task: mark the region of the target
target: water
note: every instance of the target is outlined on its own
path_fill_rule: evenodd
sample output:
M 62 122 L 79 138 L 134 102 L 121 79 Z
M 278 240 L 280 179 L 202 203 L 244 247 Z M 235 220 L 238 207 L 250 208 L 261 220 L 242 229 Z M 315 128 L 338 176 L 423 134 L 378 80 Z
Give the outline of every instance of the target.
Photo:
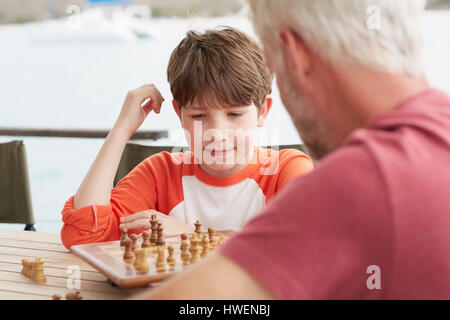
M 82 42 L 76 39 L 71 42 L 47 39 L 39 41 L 33 40 L 42 28 L 42 24 L 33 24 L 0 27 L 0 127 L 82 128 L 91 129 L 110 129 L 119 113 L 125 96 L 128 91 L 145 83 L 154 83 L 161 91 L 166 100 L 160 115 L 150 115 L 142 126 L 142 130 L 165 129 L 170 131 L 170 138 L 157 141 L 136 141 L 147 144 L 185 144 L 181 134 L 179 121 L 170 104 L 171 98 L 170 89 L 166 79 L 166 70 L 170 53 L 189 29 L 213 28 L 219 25 L 232 25 L 254 36 L 251 24 L 244 16 L 184 19 L 159 19 L 154 21 L 156 36 L 153 40 L 136 43 L 129 43 L 112 39 L 98 39 Z M 74 194 L 100 148 L 103 141 L 99 139 L 0 137 L 0 143 L 17 139 L 24 139 L 27 150 L 33 206 L 38 231 L 58 233 L 62 225 L 60 212 L 67 198 Z M 441 11 L 427 13 L 424 29 L 427 52 L 427 75 L 432 85 L 440 88 L 450 93 L 450 65 L 447 60 L 450 55 L 450 38 L 446 30 L 450 30 L 450 12 Z M 264 128 L 278 131 L 280 144 L 292 144 L 301 142 L 288 115 L 282 106 L 278 91 L 274 83 L 274 104 Z M 23 229 L 23 225 L 0 224 L 0 228 Z M 262 145 L 274 142 L 267 137 L 260 141 Z

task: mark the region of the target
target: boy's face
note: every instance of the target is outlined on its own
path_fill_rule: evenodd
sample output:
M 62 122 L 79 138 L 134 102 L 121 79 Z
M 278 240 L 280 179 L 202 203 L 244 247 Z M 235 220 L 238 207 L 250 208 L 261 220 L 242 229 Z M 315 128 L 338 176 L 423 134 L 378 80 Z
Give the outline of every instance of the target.
M 256 128 L 262 126 L 271 106 L 272 101 L 269 96 L 259 111 L 254 104 L 234 107 L 204 107 L 195 102 L 181 108 L 181 112 L 174 101 L 173 106 L 179 117 L 182 125 L 185 130 L 186 138 L 191 150 L 203 171 L 214 176 L 228 176 L 238 172 L 245 168 L 252 159 Z

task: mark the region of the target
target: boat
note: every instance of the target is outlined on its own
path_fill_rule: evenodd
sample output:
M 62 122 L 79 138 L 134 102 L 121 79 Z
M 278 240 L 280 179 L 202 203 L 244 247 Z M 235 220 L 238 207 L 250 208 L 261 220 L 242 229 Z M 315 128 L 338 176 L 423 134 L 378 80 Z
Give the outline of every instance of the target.
M 144 5 L 137 5 L 123 6 L 115 5 L 91 7 L 89 6 L 83 9 L 75 5 L 67 7 L 68 16 L 63 18 L 28 24 L 26 31 L 29 40 L 34 43 L 61 43 L 65 44 L 76 43 L 88 43 L 123 42 L 134 43 L 159 38 L 162 34 L 160 29 L 157 25 L 151 18 L 151 7 Z

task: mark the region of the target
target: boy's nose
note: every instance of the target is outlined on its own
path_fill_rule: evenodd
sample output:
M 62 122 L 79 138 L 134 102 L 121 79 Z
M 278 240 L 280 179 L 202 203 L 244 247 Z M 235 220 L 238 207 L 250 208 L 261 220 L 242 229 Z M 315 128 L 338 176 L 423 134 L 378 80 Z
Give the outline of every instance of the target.
M 208 122 L 208 126 L 205 129 L 211 132 L 211 136 L 215 138 L 215 140 L 219 140 L 221 139 L 225 140 L 226 136 L 227 136 L 227 132 L 229 129 L 225 121 L 222 120 L 217 118 L 213 118 Z
M 232 144 L 234 140 L 233 129 L 226 127 L 214 127 L 205 131 L 203 137 L 203 141 L 207 142 L 208 143 L 214 142 L 217 147 L 223 147 L 231 143 Z
M 205 140 L 217 142 L 222 142 L 227 140 L 227 135 L 224 129 L 213 128 L 209 128 L 207 132 L 205 132 Z

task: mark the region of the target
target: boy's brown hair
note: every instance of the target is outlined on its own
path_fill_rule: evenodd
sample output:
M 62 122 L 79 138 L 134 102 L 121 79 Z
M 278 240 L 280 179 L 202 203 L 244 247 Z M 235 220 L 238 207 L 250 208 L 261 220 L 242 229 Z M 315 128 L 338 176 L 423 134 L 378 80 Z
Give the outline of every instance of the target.
M 174 50 L 171 55 L 168 65 L 167 74 L 174 100 L 180 108 L 194 101 L 198 102 L 201 106 L 216 107 L 218 103 L 224 106 L 234 106 L 249 105 L 253 102 L 259 111 L 267 95 L 271 93 L 271 88 L 273 77 L 265 61 L 263 51 L 259 44 L 242 32 L 234 28 L 226 27 L 220 30 L 208 30 L 203 33 L 188 31 L 186 36 Z

